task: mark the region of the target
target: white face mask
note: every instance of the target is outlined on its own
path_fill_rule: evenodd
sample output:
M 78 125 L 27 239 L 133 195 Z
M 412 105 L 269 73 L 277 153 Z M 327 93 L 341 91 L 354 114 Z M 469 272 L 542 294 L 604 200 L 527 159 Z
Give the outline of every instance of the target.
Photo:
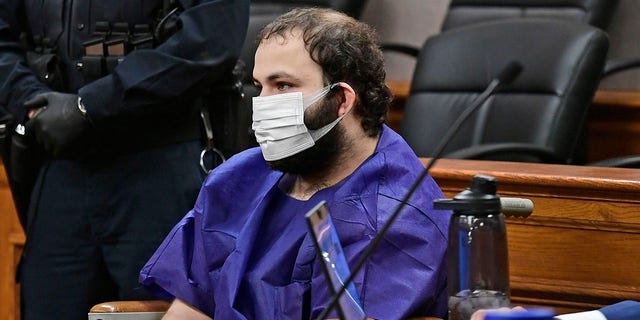
M 304 123 L 304 110 L 325 96 L 337 83 L 325 87 L 311 97 L 303 98 L 302 92 L 294 92 L 253 98 L 253 123 L 252 127 L 255 132 L 256 139 L 260 146 L 265 160 L 270 161 L 279 160 L 298 153 L 313 146 L 315 142 L 327 133 L 345 116 L 347 112 L 332 122 L 316 130 L 309 130 Z

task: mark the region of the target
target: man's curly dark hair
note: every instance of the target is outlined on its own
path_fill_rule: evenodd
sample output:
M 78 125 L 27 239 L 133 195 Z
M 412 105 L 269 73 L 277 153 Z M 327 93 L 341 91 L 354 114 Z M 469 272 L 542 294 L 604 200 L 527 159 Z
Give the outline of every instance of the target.
M 297 8 L 282 15 L 266 26 L 258 35 L 258 43 L 273 36 L 285 37 L 293 31 L 301 31 L 303 40 L 313 60 L 322 67 L 325 84 L 340 82 L 345 82 L 354 88 L 357 96 L 354 110 L 362 119 L 361 124 L 365 132 L 370 136 L 375 136 L 379 134 L 385 121 L 392 97 L 391 93 L 385 82 L 386 73 L 384 67 L 384 59 L 376 32 L 371 27 L 344 14 L 331 9 L 317 8 Z

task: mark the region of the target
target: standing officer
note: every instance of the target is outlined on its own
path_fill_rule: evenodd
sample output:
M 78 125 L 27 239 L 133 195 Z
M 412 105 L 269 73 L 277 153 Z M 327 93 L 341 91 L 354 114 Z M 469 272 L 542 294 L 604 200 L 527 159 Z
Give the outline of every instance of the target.
M 22 319 L 85 319 L 90 306 L 102 301 L 153 298 L 137 282 L 139 270 L 171 228 L 194 203 L 204 175 L 200 168 L 199 159 L 202 148 L 200 118 L 203 93 L 228 77 L 239 55 L 245 36 L 249 10 L 249 0 L 0 0 L 0 107 L 9 112 L 17 124 L 15 135 L 32 139 L 43 153 L 23 222 L 27 239 L 19 273 Z M 10 171 L 22 161 L 12 161 Z

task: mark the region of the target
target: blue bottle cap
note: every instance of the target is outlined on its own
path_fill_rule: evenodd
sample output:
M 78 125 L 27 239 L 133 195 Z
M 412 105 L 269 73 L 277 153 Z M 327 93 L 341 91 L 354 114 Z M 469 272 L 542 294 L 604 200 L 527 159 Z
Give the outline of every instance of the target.
M 531 310 L 521 311 L 497 312 L 490 312 L 485 315 L 485 320 L 504 320 L 508 319 L 515 320 L 552 320 L 556 313 L 551 310 L 545 309 L 529 309 Z

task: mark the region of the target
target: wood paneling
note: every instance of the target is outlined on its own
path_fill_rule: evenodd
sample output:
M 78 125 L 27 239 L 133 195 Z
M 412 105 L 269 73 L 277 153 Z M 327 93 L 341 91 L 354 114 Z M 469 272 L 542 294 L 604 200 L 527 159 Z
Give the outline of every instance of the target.
M 4 167 L 0 160 L 0 319 L 15 320 L 19 319 L 19 304 L 18 289 L 15 280 L 15 273 L 18 261 L 21 254 L 25 239 L 24 234 L 19 223 L 13 202 Z
M 405 103 L 410 91 L 410 83 L 402 81 L 387 81 L 387 85 L 393 94 L 394 98 L 389 111 L 387 115 L 387 125 L 391 128 L 398 132 L 399 132 L 401 122 Z
M 619 156 L 630 155 L 640 155 L 640 91 L 603 91 L 601 90 L 596 92 L 590 112 L 588 120 L 589 138 L 589 161 L 596 161 Z

